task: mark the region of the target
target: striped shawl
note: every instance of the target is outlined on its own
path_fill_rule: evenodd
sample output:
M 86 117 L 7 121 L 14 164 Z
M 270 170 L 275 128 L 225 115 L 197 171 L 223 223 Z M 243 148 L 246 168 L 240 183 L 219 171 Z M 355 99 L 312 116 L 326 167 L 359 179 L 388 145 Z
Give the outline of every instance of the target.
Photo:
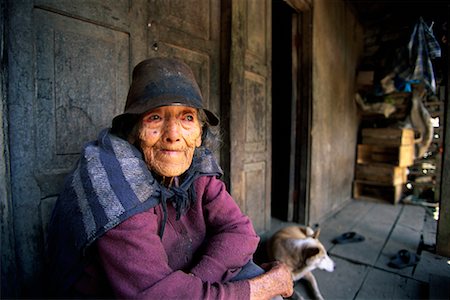
M 165 217 L 160 227 L 160 236 L 162 236 L 166 219 L 166 201 L 172 202 L 177 211 L 177 217 L 186 212 L 192 202 L 196 199 L 193 184 L 194 180 L 201 176 L 222 176 L 222 171 L 210 151 L 205 148 L 196 148 L 192 164 L 183 176 L 183 181 L 179 187 L 165 188 L 155 179 L 145 163 L 139 150 L 125 140 L 109 133 L 109 129 L 104 129 L 99 135 L 98 140 L 86 144 L 74 170 L 66 178 L 65 186 L 56 203 L 48 229 L 47 257 L 49 264 L 50 281 L 52 290 L 59 290 L 58 294 L 65 291 L 72 285 L 83 269 L 83 263 L 89 253 L 89 246 L 103 234 L 128 218 L 157 205 L 161 204 L 165 213 Z

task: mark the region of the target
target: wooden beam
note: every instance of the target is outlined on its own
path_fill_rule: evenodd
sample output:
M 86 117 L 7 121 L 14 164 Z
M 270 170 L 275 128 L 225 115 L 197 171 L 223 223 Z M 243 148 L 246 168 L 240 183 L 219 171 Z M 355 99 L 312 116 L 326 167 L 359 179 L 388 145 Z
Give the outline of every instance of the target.
M 16 298 L 18 295 L 17 278 L 16 269 L 17 271 L 13 219 L 13 206 L 11 194 L 9 142 L 8 133 L 8 111 L 7 104 L 9 101 L 7 93 L 8 65 L 6 62 L 7 50 L 7 37 L 8 25 L 6 21 L 7 11 L 7 4 L 1 4 L 0 9 L 0 59 L 2 63 L 0 66 L 0 97 L 1 101 L 0 108 L 0 176 L 0 203 L 1 207 L 0 212 L 0 219 L 1 225 L 0 229 L 1 241 L 0 251 L 1 281 L 1 290 L 2 298 Z
M 293 8 L 299 13 L 310 10 L 312 6 L 312 1 L 310 0 L 284 0 L 285 2 Z

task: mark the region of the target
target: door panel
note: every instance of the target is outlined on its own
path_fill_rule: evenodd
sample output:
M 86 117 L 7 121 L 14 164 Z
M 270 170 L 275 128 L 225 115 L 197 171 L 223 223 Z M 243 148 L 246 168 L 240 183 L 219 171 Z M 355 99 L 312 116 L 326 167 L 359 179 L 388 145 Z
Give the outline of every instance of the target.
M 130 25 L 129 13 L 136 8 L 134 2 L 127 0 L 104 0 L 102 1 L 96 0 L 34 0 L 34 7 L 49 11 L 66 15 L 71 18 L 78 19 L 86 22 L 91 21 L 96 24 L 107 27 L 118 29 L 127 32 Z M 142 1 L 137 1 L 137 5 L 141 5 Z
M 182 59 L 191 67 L 198 82 L 205 102 L 205 106 L 217 114 L 219 114 L 220 101 L 219 98 L 219 79 L 220 65 L 219 60 L 220 2 L 213 0 L 207 1 L 203 0 L 187 1 L 165 0 L 150 0 L 149 5 L 150 20 L 148 33 L 149 47 L 148 51 L 150 57 L 164 56 L 165 57 L 176 57 Z
M 36 118 L 37 132 L 36 130 L 38 165 L 39 173 L 54 173 L 55 169 L 65 169 L 74 163 L 83 144 L 87 141 L 94 139 L 101 129 L 110 126 L 111 118 L 121 112 L 127 95 L 129 72 L 129 35 L 123 32 L 111 30 L 101 26 L 37 9 L 35 13 L 35 19 L 40 25 L 36 33 L 36 67 L 37 81 Z M 45 192 L 42 196 L 48 196 Z
M 163 25 L 198 39 L 205 41 L 210 40 L 211 34 L 211 24 L 212 10 L 217 3 L 217 1 L 193 0 L 189 1 L 164 0 L 150 0 L 150 7 L 154 13 L 151 15 Z M 163 36 L 169 40 L 174 38 L 166 35 Z M 166 31 L 160 34 L 164 33 L 168 33 Z
M 46 226 L 55 200 L 62 186 L 64 178 L 73 166 L 84 143 L 95 138 L 101 128 L 110 126 L 112 117 L 123 111 L 130 78 L 131 66 L 145 57 L 147 48 L 146 35 L 147 28 L 146 1 L 80 1 L 25 1 L 9 1 L 10 21 L 8 28 L 11 35 L 8 55 L 12 58 L 9 62 L 9 76 L 8 99 L 10 137 L 12 201 L 14 208 L 14 228 L 17 272 L 20 288 L 19 297 L 38 297 L 42 291 L 43 268 Z
M 266 1 L 251 0 L 247 0 L 247 27 L 246 50 L 246 54 L 254 57 L 262 66 L 266 66 L 267 53 L 268 49 L 267 44 L 267 23 L 270 19 L 267 14 L 271 12 L 267 10 L 270 8 L 270 3 Z
M 245 213 L 249 215 L 257 231 L 262 232 L 268 230 L 270 226 L 271 150 L 271 134 L 270 130 L 271 118 L 270 49 L 271 6 L 269 1 L 245 0 L 247 1 L 232 1 L 231 61 L 230 66 L 231 87 L 230 112 L 230 153 L 231 193 Z

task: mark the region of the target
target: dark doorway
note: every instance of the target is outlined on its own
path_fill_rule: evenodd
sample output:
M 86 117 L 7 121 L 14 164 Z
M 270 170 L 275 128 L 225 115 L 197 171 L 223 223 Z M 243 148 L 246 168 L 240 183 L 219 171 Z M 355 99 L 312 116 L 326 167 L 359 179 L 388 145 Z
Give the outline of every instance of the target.
M 272 216 L 284 220 L 288 220 L 288 208 L 290 173 L 291 136 L 292 88 L 292 19 L 293 9 L 283 1 L 274 0 L 272 10 L 273 25 L 272 30 L 272 159 L 272 199 L 271 206 Z
M 306 224 L 308 220 L 308 200 L 310 132 L 311 70 L 311 36 L 310 13 L 299 13 L 282 0 L 272 0 L 272 116 L 272 199 L 271 206 L 272 216 L 281 220 Z

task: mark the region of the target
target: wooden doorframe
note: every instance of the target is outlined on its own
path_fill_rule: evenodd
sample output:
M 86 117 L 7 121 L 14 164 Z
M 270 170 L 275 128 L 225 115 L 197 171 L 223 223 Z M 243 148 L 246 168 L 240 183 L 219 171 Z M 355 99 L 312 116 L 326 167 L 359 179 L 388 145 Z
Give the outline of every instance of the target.
M 230 190 L 232 196 L 243 212 L 249 216 L 257 233 L 261 233 L 270 229 L 270 214 L 271 176 L 272 167 L 271 162 L 272 138 L 270 129 L 271 121 L 271 38 L 271 7 L 270 0 L 259 1 L 242 0 L 230 0 L 231 10 L 231 27 L 230 50 L 229 69 L 229 76 L 222 77 L 226 86 L 230 84 L 230 109 L 224 109 L 223 114 L 229 114 L 229 122 L 222 125 L 223 130 L 229 130 L 229 158 Z M 228 100 L 222 98 L 222 102 Z
M 302 224 L 309 224 L 309 203 L 311 156 L 311 138 L 312 106 L 312 10 L 308 10 L 295 15 L 295 20 L 293 20 L 293 28 L 296 28 L 297 34 L 293 48 L 293 57 L 295 57 L 296 65 L 293 64 L 293 74 L 295 74 L 295 86 L 297 97 L 293 100 L 296 104 L 296 117 L 294 125 L 297 136 L 295 140 L 295 152 L 294 162 L 290 165 L 294 165 L 293 180 L 294 183 L 292 195 L 293 208 L 292 221 Z
M 15 242 L 14 237 L 13 207 L 11 193 L 10 160 L 9 150 L 8 123 L 9 118 L 8 113 L 8 72 L 8 59 L 7 50 L 8 44 L 7 40 L 8 36 L 8 4 L 6 0 L 0 9 L 0 58 L 2 63 L 0 67 L 0 97 L 2 101 L 0 108 L 0 149 L 1 153 L 0 160 L 0 178 L 4 178 L 0 183 L 1 221 L 1 251 L 1 258 L 0 262 L 1 266 L 1 293 L 4 298 L 16 298 L 18 295 L 17 286 Z
M 231 14 L 232 12 L 231 1 L 225 0 L 221 0 L 220 33 L 220 52 L 219 56 L 221 65 L 220 70 L 220 110 L 221 114 L 220 116 L 222 132 L 221 133 L 221 142 L 222 140 L 220 155 L 221 166 L 224 173 L 223 180 L 229 189 L 230 187 L 230 149 L 231 147 L 230 128 L 231 91 L 230 80 L 230 65 L 231 43 Z
M 288 221 L 293 221 L 295 220 L 294 216 L 298 215 L 295 208 L 300 204 L 297 202 L 305 202 L 307 201 L 302 201 L 298 198 L 298 194 L 300 182 L 296 179 L 300 175 L 298 161 L 298 135 L 301 134 L 301 129 L 302 117 L 299 113 L 298 109 L 301 104 L 300 97 L 301 95 L 299 87 L 301 87 L 299 80 L 300 74 L 299 73 L 301 66 L 301 57 L 299 57 L 299 52 L 300 48 L 299 41 L 300 40 L 299 23 L 301 19 L 298 13 L 293 13 L 291 20 L 291 39 L 292 43 L 291 48 L 291 91 L 291 120 L 290 155 L 289 159 L 291 167 L 289 171 L 288 211 L 288 216 L 287 214 Z

